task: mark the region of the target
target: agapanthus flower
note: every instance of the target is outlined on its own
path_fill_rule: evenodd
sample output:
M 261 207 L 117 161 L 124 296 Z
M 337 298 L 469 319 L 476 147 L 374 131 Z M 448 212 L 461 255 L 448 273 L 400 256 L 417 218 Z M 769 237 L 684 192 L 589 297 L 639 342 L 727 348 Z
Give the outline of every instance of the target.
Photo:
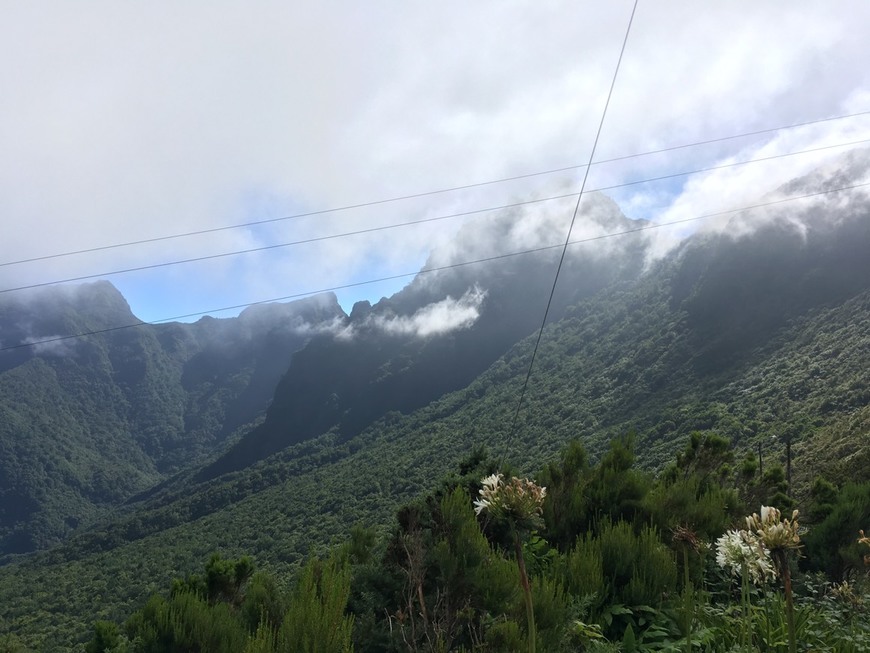
M 496 489 L 501 483 L 503 476 L 501 473 L 496 473 L 484 478 L 481 482 L 483 486 L 492 490 Z
M 495 474 L 483 479 L 478 499 L 474 500 L 475 512 L 479 515 L 485 511 L 496 518 L 512 518 L 516 524 L 536 521 L 542 514 L 543 500 L 546 495 L 546 488 L 539 486 L 532 481 L 515 477 L 505 482 L 501 474 Z
M 749 531 L 741 530 L 729 530 L 716 541 L 716 561 L 722 568 L 729 568 L 732 575 L 737 576 L 748 573 L 751 581 L 756 584 L 775 579 L 776 574 L 769 551 L 760 540 Z
M 793 511 L 791 519 L 781 517 L 780 511 L 774 507 L 762 506 L 760 516 L 756 513 L 746 518 L 747 528 L 752 533 L 771 551 L 778 551 L 799 548 L 800 542 L 798 516 L 798 510 Z
M 475 512 L 478 516 L 482 512 L 489 509 L 497 499 L 497 492 L 502 483 L 503 476 L 499 472 L 481 480 L 482 486 L 478 499 L 474 501 L 475 508 Z
M 496 521 L 503 521 L 509 524 L 513 533 L 516 557 L 526 606 L 527 624 L 529 636 L 529 650 L 534 653 L 535 649 L 535 625 L 531 591 L 522 551 L 521 533 L 538 527 L 543 510 L 543 502 L 547 489 L 527 479 L 513 477 L 505 483 L 501 474 L 494 474 L 483 479 L 478 499 L 474 501 L 475 511 L 478 516 L 484 511 Z

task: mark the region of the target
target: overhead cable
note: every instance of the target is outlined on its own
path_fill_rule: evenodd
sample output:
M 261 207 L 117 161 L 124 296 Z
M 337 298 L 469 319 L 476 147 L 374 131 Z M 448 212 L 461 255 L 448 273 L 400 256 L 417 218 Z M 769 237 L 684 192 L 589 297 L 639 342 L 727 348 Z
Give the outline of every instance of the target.
M 870 115 L 870 110 L 795 123 L 670 146 L 662 148 L 602 159 L 589 164 L 581 164 L 568 166 L 427 191 L 322 209 L 272 218 L 154 237 L 26 258 L 12 261 L 0 262 L 0 267 L 11 266 L 114 249 L 252 227 L 314 216 L 341 212 L 458 191 L 581 169 L 588 165 L 595 166 L 701 146 L 778 132 L 781 131 Z
M 8 346 L 0 347 L 0 352 L 86 337 L 126 329 L 177 321 L 260 305 L 294 300 L 319 294 L 433 273 L 552 250 L 563 248 L 564 244 L 560 243 L 481 258 L 372 279 L 291 294 L 283 296 L 168 317 L 150 321 L 145 321 L 63 336 L 52 337 L 37 341 Z M 656 229 L 699 221 L 707 219 L 771 206 L 861 188 L 870 187 L 870 181 L 848 186 L 779 199 L 662 223 L 648 223 L 636 228 L 570 241 L 569 246 L 577 245 Z
M 561 271 L 563 266 L 574 225 L 576 221 L 591 167 L 599 141 L 615 86 L 639 0 L 635 0 L 631 12 L 607 96 L 585 170 L 580 188 L 555 273 L 552 285 L 531 355 L 527 371 L 505 441 L 499 467 L 502 466 L 510 446 L 515 436 L 519 416 L 527 391 L 534 364 L 555 293 Z
M 249 254 L 360 235 L 497 211 L 570 198 L 579 198 L 579 194 L 575 192 L 522 201 L 409 221 L 308 238 L 287 242 L 176 260 L 94 273 L 8 288 L 0 289 L 0 294 L 60 284 L 114 276 L 135 272 L 174 266 Z M 850 147 L 870 142 L 870 138 L 843 143 L 833 144 L 792 152 L 784 153 L 712 166 L 625 182 L 585 190 L 586 193 L 611 190 L 735 167 L 838 148 Z

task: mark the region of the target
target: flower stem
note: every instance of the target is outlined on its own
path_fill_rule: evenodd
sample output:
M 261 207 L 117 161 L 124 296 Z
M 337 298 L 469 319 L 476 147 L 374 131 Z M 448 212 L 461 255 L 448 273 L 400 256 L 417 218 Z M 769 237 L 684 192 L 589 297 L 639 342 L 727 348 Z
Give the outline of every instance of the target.
M 794 609 L 789 565 L 787 556 L 785 552 L 781 552 L 781 558 L 780 562 L 786 602 L 787 618 L 787 623 L 789 635 L 789 649 L 790 653 L 796 653 L 797 649 L 796 644 L 796 636 L 794 618 Z
M 514 539 L 515 549 L 520 578 L 524 594 L 527 618 L 527 622 L 529 642 L 529 653 L 536 653 L 536 632 L 533 607 L 529 581 L 523 555 L 519 532 L 514 528 Z
M 749 650 L 751 638 L 751 623 L 749 573 L 748 566 L 745 561 L 742 566 L 741 577 L 741 598 L 742 616 L 741 639 L 741 650 Z
M 686 642 L 686 652 L 691 653 L 692 647 L 693 606 L 693 589 L 690 578 L 689 571 L 689 556 L 688 547 L 683 546 L 683 559 L 685 586 L 685 606 L 684 604 L 686 624 L 685 626 Z

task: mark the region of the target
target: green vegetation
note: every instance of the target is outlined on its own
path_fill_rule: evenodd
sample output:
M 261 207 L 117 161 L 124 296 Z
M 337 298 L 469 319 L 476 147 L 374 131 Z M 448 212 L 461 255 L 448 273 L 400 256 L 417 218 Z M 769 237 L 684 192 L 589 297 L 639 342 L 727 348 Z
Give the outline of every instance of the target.
M 704 500 L 712 496 L 736 498 L 738 477 L 724 472 L 732 457 L 729 449 L 693 440 L 668 473 L 656 481 L 633 466 L 632 437 L 614 440 L 605 458 L 591 467 L 580 444 L 573 443 L 538 476 L 555 483 L 543 500 L 543 519 L 537 517 L 540 494 L 526 481 L 480 481 L 497 463 L 479 451 L 435 491 L 400 508 L 392 530 L 379 539 L 374 532 L 358 526 L 324 558 L 311 557 L 285 592 L 277 576 L 253 572 L 250 558 L 228 560 L 212 555 L 203 574 L 175 580 L 168 596 L 159 591 L 120 624 L 96 621 L 86 651 L 153 652 L 188 650 L 272 652 L 293 651 L 330 652 L 451 651 L 516 652 L 539 650 L 551 652 L 626 650 L 703 650 L 789 650 L 789 627 L 805 648 L 830 651 L 866 651 L 870 645 L 870 570 L 855 567 L 850 582 L 831 583 L 816 572 L 826 563 L 808 553 L 794 569 L 795 619 L 789 620 L 789 568 L 783 568 L 784 586 L 775 575 L 749 587 L 719 564 L 713 541 L 723 530 L 696 531 L 692 515 L 706 515 L 706 524 L 738 525 L 748 506 Z M 870 482 L 834 499 L 831 514 L 808 531 L 824 531 L 838 511 L 854 509 L 854 495 L 870 500 Z M 672 500 L 688 487 L 696 489 L 696 501 L 675 512 Z M 772 526 L 780 516 L 769 511 L 761 517 L 773 545 L 779 534 Z M 516 539 L 519 525 L 539 527 L 528 537 Z M 722 472 L 713 481 L 698 459 Z M 844 544 L 863 546 L 855 529 Z M 471 498 L 479 493 L 484 506 L 475 513 Z M 851 517 L 870 523 L 870 509 Z M 518 581 L 516 562 L 528 570 Z M 839 558 L 846 565 L 850 559 L 845 547 Z M 579 517 L 566 527 L 564 516 Z M 533 603 L 535 619 L 526 618 Z
M 6 553 L 64 541 L 27 556 L 7 555 L 0 570 L 0 635 L 37 651 L 80 651 L 96 637 L 115 648 L 153 628 L 172 637 L 226 626 L 227 642 L 269 651 L 280 645 L 282 630 L 317 624 L 319 614 L 335 623 L 339 592 L 321 590 L 323 564 L 340 590 L 350 573 L 346 616 L 356 650 L 401 650 L 407 637 L 419 650 L 440 641 L 449 649 L 515 650 L 527 646 L 532 605 L 538 651 L 588 646 L 710 648 L 743 642 L 786 642 L 785 596 L 738 583 L 693 544 L 715 539 L 763 503 L 801 510 L 805 559 L 793 571 L 795 631 L 809 643 L 830 644 L 831 633 L 862 633 L 864 590 L 857 582 L 864 561 L 856 531 L 868 527 L 870 400 L 866 325 L 870 319 L 870 233 L 867 221 L 856 220 L 841 231 L 812 227 L 804 240 L 782 224 L 762 231 L 757 242 L 697 239 L 641 277 L 587 265 L 563 290 L 555 321 L 546 328 L 516 429 L 509 432 L 534 341 L 512 332 L 516 315 L 539 315 L 528 302 L 541 275 L 509 275 L 488 290 L 482 327 L 440 339 L 365 338 L 323 358 L 328 336 L 305 349 L 284 376 L 261 428 L 249 429 L 225 416 L 257 415 L 244 392 L 274 347 L 232 359 L 204 356 L 178 324 L 141 335 L 83 341 L 75 356 L 35 356 L 4 367 L 0 379 L 1 510 L 8 538 L 29 536 Z M 522 536 L 473 515 L 480 480 L 498 470 L 508 477 L 529 475 L 548 489 L 540 526 Z M 467 270 L 451 278 L 431 277 L 383 304 L 384 311 L 415 310 L 421 297 L 459 296 L 472 280 Z M 190 575 L 219 550 L 212 572 L 232 589 L 211 596 L 208 581 Z M 303 432 L 293 407 L 305 402 L 323 421 Z M 260 571 L 248 578 L 223 564 L 251 556 Z M 486 342 L 496 343 L 468 369 L 457 363 Z M 128 631 L 129 619 L 152 605 L 141 632 Z M 160 370 L 171 370 L 186 393 L 179 399 Z M 517 576 L 521 557 L 531 586 L 525 594 Z M 247 458 L 220 456 L 234 441 Z M 617 262 L 639 268 L 643 250 Z M 297 621 L 287 606 L 311 600 Z M 105 374 L 87 376 L 85 358 Z M 186 366 L 165 352 L 185 350 Z M 164 593 L 178 578 L 184 589 Z M 525 294 L 510 297 L 515 282 Z
M 277 382 L 289 364 L 292 353 L 305 343 L 307 336 L 295 332 L 289 319 L 328 320 L 341 312 L 336 302 L 332 313 L 315 299 L 273 308 L 274 316 L 249 314 L 228 320 L 203 319 L 195 324 L 150 325 L 0 353 L 0 555 L 23 553 L 56 545 L 78 529 L 106 516 L 134 494 L 148 490 L 179 470 L 202 462 L 215 448 L 232 441 L 262 419 Z M 71 289 L 47 288 L 31 297 L 3 296 L 0 300 L 0 335 L 4 346 L 70 333 L 82 333 L 137 323 L 121 294 L 105 281 Z
M 39 650 L 64 650 L 87 635 L 87 624 L 99 619 L 120 621 L 156 589 L 191 571 L 215 549 L 235 557 L 249 553 L 268 571 L 284 576 L 361 521 L 383 533 L 398 505 L 433 488 L 433 479 L 448 473 L 478 444 L 508 455 L 520 469 L 533 470 L 554 459 L 567 440 L 579 433 L 593 460 L 602 458 L 612 437 L 633 427 L 644 467 L 661 469 L 697 430 L 701 442 L 726 437 L 737 462 L 730 462 L 736 474 L 747 463 L 757 471 L 757 444 L 761 445 L 763 474 L 752 474 L 738 487 L 753 507 L 766 491 L 783 488 L 784 446 L 770 436 L 797 420 L 809 419 L 814 433 L 794 445 L 792 492 L 804 509 L 814 478 L 821 475 L 838 487 L 867 481 L 868 451 L 863 443 L 870 419 L 859 381 L 865 372 L 864 332 L 855 325 L 870 316 L 870 293 L 864 293 L 841 305 L 814 311 L 776 334 L 749 359 L 714 372 L 697 370 L 679 321 L 668 317 L 667 285 L 651 279 L 643 286 L 582 304 L 547 330 L 516 436 L 508 443 L 505 432 L 531 344 L 521 343 L 465 389 L 451 394 L 409 415 L 390 413 L 347 442 L 329 433 L 294 446 L 243 471 L 195 485 L 181 477 L 110 520 L 100 523 L 55 549 L 0 568 L 1 629 L 18 634 Z M 698 481 L 684 480 L 668 494 L 669 510 L 654 515 L 659 532 L 669 527 L 668 515 L 701 495 L 694 520 L 710 534 L 724 526 L 708 506 L 718 500 L 715 489 L 705 496 L 704 475 Z M 604 496 L 599 502 L 607 511 L 616 487 L 604 477 L 589 497 Z M 626 479 L 625 502 L 635 504 L 645 481 Z M 704 470 L 707 482 L 720 473 L 701 457 L 691 463 Z M 562 535 L 554 525 L 553 537 L 558 545 L 570 544 L 571 530 Z M 558 480 L 545 480 L 553 492 Z

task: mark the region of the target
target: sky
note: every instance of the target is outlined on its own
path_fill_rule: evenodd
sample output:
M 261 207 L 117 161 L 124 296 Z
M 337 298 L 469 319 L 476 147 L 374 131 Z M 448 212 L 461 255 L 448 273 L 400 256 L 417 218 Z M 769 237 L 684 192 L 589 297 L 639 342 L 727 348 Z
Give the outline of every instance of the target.
M 0 292 L 81 277 L 108 279 L 120 289 L 139 318 L 150 321 L 190 314 L 236 315 L 244 304 L 358 284 L 335 291 L 347 311 L 357 299 L 375 301 L 400 289 L 436 249 L 449 248 L 460 227 L 507 204 L 579 192 L 634 2 L 495 1 L 422 3 L 309 1 L 61 2 L 0 0 Z M 597 161 L 845 114 L 870 112 L 870 38 L 870 4 L 865 1 L 729 1 L 639 0 L 593 161 Z M 606 190 L 628 217 L 666 222 L 757 203 L 777 186 L 870 139 L 870 115 L 593 165 L 585 188 Z M 554 217 L 553 244 L 564 242 L 574 203 L 557 199 L 535 205 L 543 220 Z M 829 149 L 646 183 L 639 180 L 822 147 Z M 117 274 L 111 272 L 260 248 L 267 250 Z M 682 227 L 655 231 L 662 253 L 691 229 Z M 485 182 L 573 166 L 582 167 L 498 183 Z M 423 220 L 427 223 L 335 236 Z M 700 228 L 726 228 L 722 217 Z M 121 247 L 115 245 L 156 238 L 160 241 Z

